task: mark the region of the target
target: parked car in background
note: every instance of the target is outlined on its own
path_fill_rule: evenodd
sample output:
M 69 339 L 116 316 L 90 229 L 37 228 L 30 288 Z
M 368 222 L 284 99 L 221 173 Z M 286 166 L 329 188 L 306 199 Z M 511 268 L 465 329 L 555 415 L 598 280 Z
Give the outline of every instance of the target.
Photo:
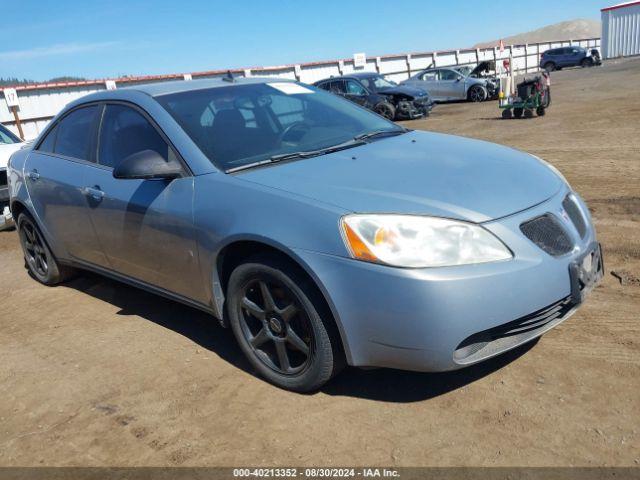
M 466 77 L 481 79 L 487 81 L 487 91 L 490 99 L 498 96 L 500 85 L 497 75 L 494 61 L 483 61 L 476 65 L 467 65 L 454 68 Z
M 380 74 L 369 72 L 362 72 L 343 76 L 334 77 L 316 82 L 314 85 L 322 89 L 346 98 L 391 120 L 413 119 L 428 116 L 433 106 L 433 102 L 428 92 L 423 89 L 400 85 L 386 79 Z
M 8 161 L 12 153 L 21 148 L 24 144 L 20 139 L 4 126 L 0 124 L 0 231 L 11 228 L 14 224 L 9 207 L 9 196 L 7 176 L 7 167 Z
M 280 387 L 300 391 L 318 389 L 345 365 L 443 372 L 477 363 L 535 339 L 571 316 L 602 276 L 601 252 L 587 207 L 555 168 L 533 156 L 508 147 L 460 137 L 408 130 L 328 92 L 288 80 L 246 78 L 166 82 L 98 92 L 69 103 L 33 144 L 14 153 L 9 164 L 10 195 L 26 265 L 35 279 L 49 286 L 66 280 L 77 268 L 91 270 L 205 310 L 230 327 L 242 351 L 258 373 Z
M 567 67 L 574 67 L 578 66 L 585 67 L 589 67 L 601 64 L 600 56 L 598 50 L 594 49 L 589 52 L 584 48 L 579 46 L 566 47 L 556 48 L 545 51 L 541 56 L 540 63 L 540 67 L 548 72 L 561 69 Z
M 474 102 L 481 102 L 493 97 L 497 94 L 497 89 L 495 84 L 487 79 L 477 78 L 464 74 L 453 67 L 440 67 L 436 68 L 429 68 L 414 75 L 400 84 L 404 85 L 427 90 L 434 101 L 467 100 Z

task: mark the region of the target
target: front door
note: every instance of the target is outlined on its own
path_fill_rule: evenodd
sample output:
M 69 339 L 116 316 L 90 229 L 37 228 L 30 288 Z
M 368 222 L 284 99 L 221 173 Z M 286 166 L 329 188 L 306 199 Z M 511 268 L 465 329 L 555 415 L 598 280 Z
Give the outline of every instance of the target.
M 465 86 L 464 77 L 457 71 L 449 69 L 439 69 L 439 76 L 438 87 L 442 97 L 449 99 L 465 99 Z
M 28 157 L 25 167 L 25 180 L 38 222 L 48 238 L 56 240 L 51 248 L 63 250 L 57 254 L 67 255 L 75 259 L 102 265 L 106 260 L 93 229 L 86 206 L 86 197 L 83 188 L 86 174 L 94 169 L 93 147 L 95 143 L 95 130 L 100 110 L 99 106 L 89 106 L 73 110 L 54 126 L 37 148 Z
M 141 111 L 124 104 L 110 104 L 105 107 L 99 136 L 98 165 L 85 179 L 86 188 L 93 193 L 89 198 L 89 208 L 91 219 L 108 261 L 107 267 L 116 272 L 177 294 L 199 301 L 204 298 L 203 287 L 193 283 L 200 278 L 192 212 L 194 178 L 189 176 L 170 180 L 134 180 L 113 178 L 112 170 L 122 160 L 130 155 L 146 150 L 152 150 L 160 154 L 168 161 L 175 155 L 174 151 Z
M 358 104 L 364 107 L 371 107 L 368 104 L 368 100 L 369 96 L 368 92 L 359 82 L 352 79 L 345 80 L 346 92 L 346 97 L 353 102 Z

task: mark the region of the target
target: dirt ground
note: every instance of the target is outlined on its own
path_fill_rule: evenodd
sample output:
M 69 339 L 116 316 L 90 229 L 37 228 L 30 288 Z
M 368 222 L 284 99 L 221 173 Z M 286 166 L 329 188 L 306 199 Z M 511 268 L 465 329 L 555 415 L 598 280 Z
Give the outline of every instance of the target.
M 384 370 L 347 370 L 319 393 L 303 395 L 282 391 L 253 376 L 230 334 L 201 312 L 90 274 L 63 286 L 49 289 L 36 283 L 24 271 L 15 231 L 0 234 L 0 466 L 74 465 L 79 466 L 129 465 L 234 466 L 258 465 L 519 466 L 636 466 L 640 462 L 640 130 L 640 59 L 592 69 L 562 71 L 553 73 L 553 104 L 544 118 L 500 121 L 496 103 L 440 105 L 429 119 L 406 123 L 410 126 L 501 142 L 536 154 L 556 165 L 592 208 L 598 234 L 605 248 L 606 278 L 576 315 L 535 343 L 481 365 L 446 374 L 423 374 Z

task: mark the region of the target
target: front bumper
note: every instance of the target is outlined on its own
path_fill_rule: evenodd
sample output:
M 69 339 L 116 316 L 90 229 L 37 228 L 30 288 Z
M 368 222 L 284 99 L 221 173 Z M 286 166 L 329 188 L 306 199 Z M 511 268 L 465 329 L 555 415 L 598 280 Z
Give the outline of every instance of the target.
M 395 268 L 301 250 L 296 251 L 315 273 L 334 311 L 346 350 L 348 361 L 351 365 L 385 367 L 422 371 L 443 371 L 455 369 L 481 361 L 516 347 L 541 335 L 573 314 L 582 300 L 582 292 L 576 299 L 575 275 L 570 271 L 598 244 L 585 204 L 576 196 L 588 228 L 581 237 L 564 211 L 562 203 L 569 191 L 563 190 L 547 201 L 535 207 L 508 217 L 482 224 L 506 243 L 514 253 L 514 258 L 508 261 L 455 267 L 420 269 Z M 561 219 L 574 242 L 573 250 L 553 258 L 520 232 L 520 224 L 544 213 L 552 213 Z M 524 327 L 513 322 L 525 322 Z
M 396 107 L 396 114 L 399 119 L 414 119 L 429 116 L 434 104 L 428 99 L 418 99 L 413 101 L 407 100 L 399 101 Z

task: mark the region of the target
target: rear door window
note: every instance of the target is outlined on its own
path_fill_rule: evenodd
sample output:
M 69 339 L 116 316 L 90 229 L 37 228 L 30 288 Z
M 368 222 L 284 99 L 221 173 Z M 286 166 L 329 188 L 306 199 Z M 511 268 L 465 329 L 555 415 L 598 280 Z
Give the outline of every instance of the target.
M 102 165 L 114 168 L 125 158 L 133 154 L 148 150 L 154 151 L 167 161 L 174 155 L 169 146 L 155 128 L 143 115 L 133 108 L 123 105 L 107 105 L 102 122 L 99 143 L 98 163 Z
M 87 161 L 93 161 L 93 154 L 92 147 L 94 144 L 94 134 L 97 117 L 101 107 L 94 105 L 93 106 L 83 107 L 73 111 L 62 119 L 56 127 L 57 131 L 54 149 L 54 153 L 65 156 Z
M 426 81 L 433 81 L 437 80 L 437 71 L 433 70 L 432 71 L 428 71 L 423 73 L 421 76 L 421 80 Z

